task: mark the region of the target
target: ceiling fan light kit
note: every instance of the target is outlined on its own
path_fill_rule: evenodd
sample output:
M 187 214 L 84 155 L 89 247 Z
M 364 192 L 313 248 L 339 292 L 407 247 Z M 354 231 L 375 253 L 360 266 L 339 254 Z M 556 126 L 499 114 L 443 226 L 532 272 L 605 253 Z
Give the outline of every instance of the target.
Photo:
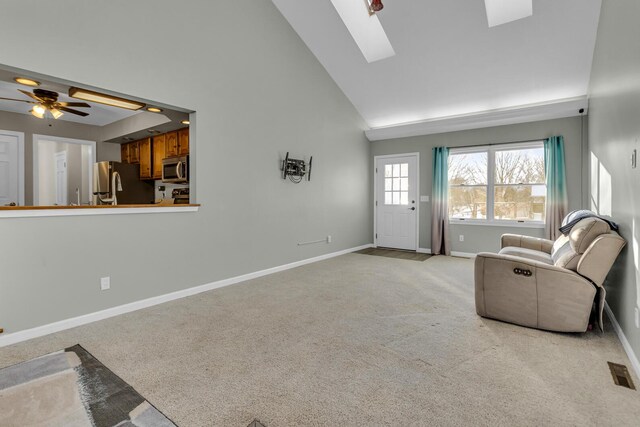
M 89 104 L 82 102 L 59 102 L 57 92 L 37 88 L 30 92 L 19 89 L 17 90 L 31 99 L 29 100 L 0 97 L 1 100 L 5 100 L 33 104 L 32 108 L 29 112 L 34 116 L 41 119 L 45 118 L 48 111 L 54 119 L 60 118 L 65 112 L 84 117 L 88 116 L 88 113 L 78 110 L 70 108 L 69 107 L 91 108 Z
M 64 113 L 59 110 L 55 108 L 51 108 L 49 111 L 55 119 L 57 119 L 61 117 Z
M 87 101 L 94 102 L 135 111 L 145 107 L 146 104 L 114 96 L 76 87 L 71 87 L 68 93 L 70 97 Z
M 69 113 L 84 117 L 89 113 L 69 108 L 70 107 L 90 108 L 91 106 L 83 102 L 58 102 L 58 93 L 42 89 L 35 89 L 31 92 L 24 91 L 19 89 L 18 91 L 31 98 L 34 101 L 29 101 L 15 100 L 35 104 L 31 111 L 31 114 L 38 118 L 45 118 L 47 110 L 55 120 L 64 115 L 63 111 Z
M 36 105 L 32 108 L 31 113 L 32 115 L 40 119 L 43 119 L 46 112 L 46 110 L 43 106 L 39 105 Z

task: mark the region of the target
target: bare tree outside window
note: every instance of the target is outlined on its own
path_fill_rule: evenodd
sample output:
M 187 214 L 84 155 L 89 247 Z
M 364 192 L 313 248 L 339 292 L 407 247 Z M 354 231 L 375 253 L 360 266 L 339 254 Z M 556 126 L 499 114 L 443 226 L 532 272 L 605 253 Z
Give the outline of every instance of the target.
M 528 149 L 496 151 L 495 160 L 494 218 L 499 219 L 525 221 L 543 221 L 545 208 L 546 192 L 544 166 L 544 155 L 542 147 L 534 149 Z
M 485 219 L 487 216 L 487 183 L 488 157 L 486 152 L 478 153 L 450 154 L 448 160 L 449 192 L 449 214 L 451 218 L 462 218 Z
M 543 148 L 541 143 L 521 148 L 506 148 L 502 149 L 492 148 L 481 149 L 477 152 L 454 152 L 449 155 L 449 214 L 451 219 L 480 219 L 543 222 L 544 218 L 546 195 Z

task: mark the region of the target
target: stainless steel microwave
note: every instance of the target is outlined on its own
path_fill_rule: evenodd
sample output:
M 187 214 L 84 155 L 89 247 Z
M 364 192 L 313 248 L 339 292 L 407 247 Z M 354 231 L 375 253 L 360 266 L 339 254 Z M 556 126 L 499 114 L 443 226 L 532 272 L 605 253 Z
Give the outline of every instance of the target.
M 189 155 L 185 156 L 177 156 L 163 159 L 162 176 L 162 181 L 169 183 L 189 183 Z

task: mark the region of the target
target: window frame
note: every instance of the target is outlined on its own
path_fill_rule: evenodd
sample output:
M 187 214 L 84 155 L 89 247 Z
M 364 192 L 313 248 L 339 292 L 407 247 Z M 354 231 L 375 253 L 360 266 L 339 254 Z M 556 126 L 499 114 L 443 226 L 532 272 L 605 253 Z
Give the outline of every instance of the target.
M 486 187 L 487 191 L 487 200 L 486 219 L 468 218 L 453 218 L 448 215 L 449 224 L 462 225 L 475 225 L 513 227 L 532 228 L 545 228 L 545 223 L 544 216 L 542 221 L 530 220 L 516 220 L 496 219 L 494 214 L 495 190 L 496 186 L 495 179 L 495 158 L 496 152 L 503 151 L 510 151 L 522 149 L 535 149 L 544 148 L 544 140 L 535 141 L 508 143 L 468 147 L 460 147 L 450 148 L 449 152 L 449 156 L 459 154 L 487 153 L 487 185 L 470 185 L 456 186 L 461 188 Z M 542 184 L 521 183 L 523 184 L 497 184 L 497 186 L 540 185 Z M 448 200 L 451 186 L 448 182 Z

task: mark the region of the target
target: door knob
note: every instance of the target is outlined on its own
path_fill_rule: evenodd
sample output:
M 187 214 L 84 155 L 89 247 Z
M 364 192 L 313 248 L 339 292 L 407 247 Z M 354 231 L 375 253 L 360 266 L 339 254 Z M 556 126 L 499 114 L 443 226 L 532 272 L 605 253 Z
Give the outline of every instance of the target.
M 415 210 L 417 208 L 414 207 L 412 207 L 408 209 L 412 210 Z

